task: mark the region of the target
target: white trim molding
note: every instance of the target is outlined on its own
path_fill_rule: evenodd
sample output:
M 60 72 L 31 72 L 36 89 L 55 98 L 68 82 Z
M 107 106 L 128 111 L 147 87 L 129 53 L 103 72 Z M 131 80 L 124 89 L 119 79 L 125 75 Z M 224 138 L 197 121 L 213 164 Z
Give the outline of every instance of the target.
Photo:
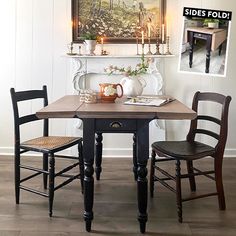
M 103 151 L 103 157 L 106 158 L 131 158 L 133 154 L 132 155 L 133 151 L 132 148 L 104 148 Z M 12 147 L 0 147 L 0 155 L 14 155 L 14 148 Z M 226 149 L 225 152 L 224 156 L 228 158 L 229 157 L 236 157 L 236 149 Z M 31 153 L 28 155 L 35 155 L 35 153 Z M 150 152 L 151 154 L 151 150 L 150 148 Z

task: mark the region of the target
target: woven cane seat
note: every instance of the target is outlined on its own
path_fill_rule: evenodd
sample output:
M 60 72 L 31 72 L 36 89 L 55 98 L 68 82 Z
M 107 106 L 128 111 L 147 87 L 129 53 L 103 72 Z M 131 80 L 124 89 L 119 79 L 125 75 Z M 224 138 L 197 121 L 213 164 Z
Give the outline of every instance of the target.
M 73 137 L 55 136 L 50 136 L 46 137 L 41 137 L 29 140 L 22 143 L 20 144 L 21 148 L 25 148 L 34 150 L 50 152 L 65 146 L 66 145 L 70 146 L 75 144 L 76 143 L 82 139 L 80 138 Z

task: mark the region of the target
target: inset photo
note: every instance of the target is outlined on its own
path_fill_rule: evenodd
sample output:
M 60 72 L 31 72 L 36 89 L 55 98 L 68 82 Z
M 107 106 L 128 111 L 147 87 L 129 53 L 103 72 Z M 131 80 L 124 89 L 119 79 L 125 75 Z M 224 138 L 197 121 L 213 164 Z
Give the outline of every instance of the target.
M 229 38 L 230 26 L 231 21 L 219 19 L 188 16 L 184 16 L 183 25 L 183 33 L 181 49 L 181 53 L 179 65 L 179 71 L 184 72 L 202 73 L 208 75 L 208 74 L 222 76 L 226 76 L 227 54 L 228 42 Z

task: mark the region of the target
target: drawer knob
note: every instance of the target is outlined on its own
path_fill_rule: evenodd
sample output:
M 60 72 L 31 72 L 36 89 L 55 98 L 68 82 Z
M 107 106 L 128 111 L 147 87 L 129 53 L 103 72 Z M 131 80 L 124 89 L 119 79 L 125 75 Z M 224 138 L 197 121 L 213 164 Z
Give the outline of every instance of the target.
M 119 128 L 123 127 L 122 123 L 118 122 L 112 122 L 112 124 L 111 122 L 109 126 L 112 128 Z

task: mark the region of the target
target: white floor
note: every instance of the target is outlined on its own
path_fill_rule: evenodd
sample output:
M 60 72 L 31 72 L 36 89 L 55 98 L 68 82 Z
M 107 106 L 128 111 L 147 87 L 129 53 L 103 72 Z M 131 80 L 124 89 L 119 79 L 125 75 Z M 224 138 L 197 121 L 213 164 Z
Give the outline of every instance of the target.
M 201 43 L 197 43 L 194 47 L 193 60 L 192 68 L 189 67 L 189 50 L 188 50 L 181 55 L 180 70 L 180 71 L 184 71 L 198 73 L 205 73 L 206 59 L 206 45 Z M 219 55 L 219 51 L 218 49 L 212 52 L 211 53 L 211 58 L 210 63 L 209 74 L 213 74 L 222 75 L 224 74 L 225 66 L 225 58 L 226 54 L 225 45 L 223 45 L 222 51 L 220 57 Z

